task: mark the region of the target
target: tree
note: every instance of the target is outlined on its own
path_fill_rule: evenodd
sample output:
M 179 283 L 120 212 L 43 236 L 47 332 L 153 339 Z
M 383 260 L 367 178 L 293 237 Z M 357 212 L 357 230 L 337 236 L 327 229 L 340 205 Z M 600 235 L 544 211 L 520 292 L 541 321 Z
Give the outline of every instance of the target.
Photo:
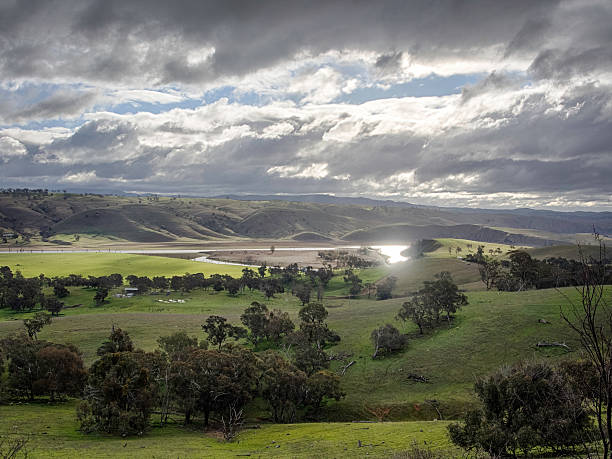
M 90 367 L 88 381 L 85 391 L 85 398 L 77 408 L 77 418 L 83 431 L 88 432 L 98 431 L 123 435 L 142 434 L 149 426 L 151 413 L 154 407 L 155 395 L 149 371 L 143 361 L 143 353 L 137 352 L 117 352 L 104 354 Z
M 262 264 L 262 265 L 258 267 L 258 272 L 260 277 L 262 278 L 264 277 L 266 273 L 267 267 L 265 263 Z
M 328 313 L 323 304 L 314 302 L 306 305 L 300 309 L 298 315 L 301 320 L 300 327 L 300 333 L 303 335 L 306 342 L 319 348 L 323 347 L 328 343 L 337 342 L 341 340 L 336 333 L 329 329 L 327 324 L 325 323 Z
M 58 298 L 62 298 L 66 297 L 70 294 L 69 290 L 62 284 L 57 282 L 53 284 L 54 295 Z
M 162 290 L 167 289 L 169 285 L 169 280 L 164 276 L 155 276 L 157 277 L 153 277 L 152 282 L 153 282 L 153 286 L 155 289 Z M 180 290 L 180 284 L 178 287 L 179 287 Z
M 96 306 L 99 306 L 103 304 L 107 296 L 108 296 L 109 290 L 107 287 L 98 287 L 95 294 L 94 299 Z
M 239 291 L 242 285 L 240 279 L 231 278 L 226 281 L 225 286 L 226 289 L 230 295 L 235 296 Z
M 441 312 L 445 312 L 447 321 L 449 325 L 453 314 L 464 305 L 468 304 L 466 295 L 460 293 L 449 272 L 442 272 L 435 275 L 436 281 L 425 281 L 422 287 L 413 298 L 413 304 L 419 303 L 426 311 L 412 308 L 412 313 L 422 315 L 426 312 L 431 316 L 432 320 L 438 321 Z
M 262 398 L 268 402 L 273 418 L 274 422 L 290 422 L 295 420 L 297 409 L 304 399 L 305 385 L 307 379 L 306 374 L 279 355 L 268 350 L 262 357 L 262 366 L 263 372 L 261 378 L 261 392 Z
M 397 319 L 404 321 L 411 320 L 418 326 L 420 334 L 423 334 L 424 328 L 433 326 L 434 320 L 434 314 L 432 310 L 426 302 L 425 296 L 418 294 L 413 294 L 410 300 L 403 303 L 401 308 L 397 315 Z
M 44 326 L 50 324 L 52 321 L 52 315 L 42 312 L 38 312 L 30 319 L 24 319 L 23 323 L 29 337 L 33 339 L 37 339 L 38 333 L 42 330 Z
M 295 327 L 288 313 L 278 309 L 274 309 L 268 313 L 268 318 L 266 330 L 266 337 L 276 343 L 293 331 Z
M 264 278 L 260 279 L 259 286 L 260 290 L 263 292 L 267 299 L 273 298 L 275 293 L 281 293 L 282 289 L 277 279 L 268 277 L 269 278 Z
M 386 355 L 403 349 L 407 342 L 407 337 L 399 332 L 396 328 L 389 324 L 387 324 L 372 331 L 371 338 L 374 345 L 374 353 L 372 357 L 374 359 L 379 355 Z
M 205 323 L 202 327 L 203 331 L 208 334 L 207 339 L 211 344 L 217 346 L 219 350 L 227 338 L 231 338 L 238 339 L 246 337 L 246 330 L 241 327 L 234 326 L 227 322 L 226 318 L 220 316 L 212 315 L 207 318 Z
M 266 305 L 258 302 L 252 302 L 250 306 L 246 308 L 241 317 L 241 321 L 250 331 L 250 338 L 253 343 L 256 344 L 261 340 L 268 337 L 268 325 L 269 327 L 268 309 Z
M 381 281 L 376 285 L 376 300 L 384 300 L 392 298 L 392 291 L 395 286 L 397 282 L 397 278 L 393 276 L 389 276 Z
M 475 385 L 475 391 L 482 408 L 468 412 L 464 420 L 464 424 L 450 424 L 449 429 L 451 442 L 467 450 L 481 449 L 494 457 L 510 454 L 516 457 L 517 450 L 529 455 L 531 450 L 538 447 L 550 448 L 554 453 L 566 448 L 588 443 L 592 437 L 592 423 L 585 407 L 586 399 L 571 385 L 570 380 L 564 372 L 546 363 L 522 363 L 509 368 L 503 368 L 488 378 L 478 380 Z
M 255 273 L 256 272 L 249 268 L 243 268 L 242 272 L 243 274 L 241 280 L 242 278 L 242 284 L 248 287 L 250 291 L 251 291 L 256 288 L 257 288 L 259 280 L 257 278 Z
M 306 381 L 305 394 L 305 402 L 314 408 L 315 414 L 319 411 L 325 399 L 334 399 L 338 401 L 346 395 L 340 388 L 340 378 L 338 375 L 325 370 L 321 370 L 309 376 Z
M 4 358 L 8 359 L 9 363 L 7 370 L 8 378 L 8 388 L 15 396 L 26 396 L 32 399 L 37 395 L 49 395 L 53 399 L 58 396 L 72 395 L 77 396 L 81 394 L 86 374 L 80 352 L 75 346 L 56 344 L 32 339 L 24 334 L 14 334 L 0 341 L 0 346 L 4 352 Z M 2 370 L 5 365 L 1 365 Z
M 320 370 L 328 368 L 330 363 L 327 353 L 320 347 L 314 346 L 305 339 L 304 340 L 304 335 L 298 332 L 292 335 L 291 343 L 294 345 L 294 351 L 293 362 L 297 368 L 309 375 L 311 375 Z
M 230 409 L 239 410 L 256 394 L 257 380 L 257 359 L 253 353 L 243 348 L 236 346 L 222 350 L 206 350 L 198 349 L 192 350 L 186 360 L 173 362 L 171 372 L 171 392 L 180 409 L 185 413 L 185 424 L 189 423 L 192 415 L 199 412 L 204 414 L 205 425 L 208 425 L 210 414 L 215 411 L 221 414 L 229 414 Z
M 514 251 L 509 255 L 510 265 L 510 274 L 519 281 L 519 291 L 526 289 L 534 285 L 538 275 L 537 265 L 530 255 L 526 252 L 522 251 Z
M 36 340 L 22 333 L 17 333 L 0 340 L 0 348 L 3 350 L 4 358 L 8 360 L 8 388 L 14 395 L 27 397 L 32 401 L 35 395 L 34 390 L 34 383 L 38 374 L 38 362 L 36 358 L 36 353 L 45 343 Z M 4 371 L 4 364 L 0 368 Z
M 354 297 L 360 293 L 362 289 L 362 280 L 355 274 L 354 274 L 352 270 L 349 269 L 345 271 L 344 282 L 350 284 L 349 293 L 350 297 Z
M 480 276 L 482 281 L 485 285 L 486 289 L 489 290 L 495 285 L 500 276 L 501 265 L 499 261 L 495 259 L 484 259 L 484 261 L 480 264 L 479 269 Z
M 128 333 L 117 327 L 116 329 L 113 324 L 108 340 L 104 341 L 97 350 L 97 355 L 102 356 L 108 353 L 131 352 L 134 350 L 133 343 Z
M 178 291 L 182 289 L 183 285 L 183 277 L 181 276 L 173 276 L 170 280 L 170 288 L 175 291 Z
M 60 301 L 55 297 L 43 297 L 43 302 L 44 308 L 52 314 L 56 316 L 60 313 L 64 306 L 64 303 Z
M 303 306 L 308 303 L 310 302 L 311 291 L 311 287 L 308 283 L 304 282 L 300 282 L 296 287 L 295 290 L 295 294 L 300 300 Z
M 40 394 L 49 394 L 52 401 L 58 396 L 78 396 L 82 393 L 87 375 L 82 358 L 78 349 L 73 346 L 68 346 L 51 344 L 42 348 L 37 352 L 36 357 L 38 364 L 38 377 L 34 382 L 34 392 Z
M 186 354 L 199 347 L 197 337 L 191 337 L 184 331 L 178 331 L 170 335 L 159 337 L 157 341 L 160 348 L 165 353 L 173 360 L 180 359 L 184 359 Z
M 591 398 L 600 440 L 605 458 L 612 456 L 612 309 L 605 298 L 606 270 L 606 248 L 598 234 L 594 234 L 595 238 L 599 245 L 599 254 L 597 258 L 587 257 L 580 246 L 578 248 L 581 268 L 579 274 L 580 285 L 577 289 L 581 300 L 577 303 L 565 294 L 568 305 L 560 307 L 561 317 L 570 328 L 579 338 L 587 359 L 595 370 L 597 377 L 597 382 Z

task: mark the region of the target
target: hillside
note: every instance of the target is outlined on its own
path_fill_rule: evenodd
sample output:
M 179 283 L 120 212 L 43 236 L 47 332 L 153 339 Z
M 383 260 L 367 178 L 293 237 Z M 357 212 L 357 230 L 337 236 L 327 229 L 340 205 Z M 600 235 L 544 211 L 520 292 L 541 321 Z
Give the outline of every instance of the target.
M 363 200 L 347 201 L 339 199 L 328 202 L 303 202 L 272 200 L 261 201 L 214 198 L 145 197 L 33 192 L 4 192 L 0 193 L 0 232 L 19 235 L 18 239 L 7 238 L 7 245 L 55 244 L 80 246 L 125 242 L 148 244 L 172 242 L 224 241 L 260 239 L 309 242 L 344 241 L 356 243 L 387 242 L 403 243 L 422 238 L 458 238 L 492 243 L 540 247 L 557 244 L 579 233 L 588 233 L 594 226 L 605 235 L 612 231 L 612 213 L 565 213 L 518 210 L 514 211 L 496 211 L 477 209 L 451 209 L 417 206 L 383 201 Z

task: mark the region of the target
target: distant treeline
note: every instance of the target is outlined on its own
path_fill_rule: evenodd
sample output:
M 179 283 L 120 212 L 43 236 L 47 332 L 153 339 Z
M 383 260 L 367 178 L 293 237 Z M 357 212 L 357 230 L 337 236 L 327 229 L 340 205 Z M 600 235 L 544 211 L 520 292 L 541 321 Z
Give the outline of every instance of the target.
M 201 273 L 178 275 L 170 277 L 160 276 L 153 277 L 132 275 L 124 277 L 119 273 L 103 276 L 85 276 L 78 274 L 71 274 L 67 276 L 49 278 L 42 275 L 32 278 L 26 278 L 19 272 L 13 273 L 8 266 L 0 267 L 0 309 L 7 308 L 16 311 L 32 311 L 38 304 L 57 315 L 64 305 L 57 300 L 67 297 L 70 293 L 67 287 L 84 287 L 96 289 L 95 304 L 102 304 L 107 296 L 111 288 L 121 287 L 126 281 L 129 286 L 138 289 L 138 293 L 145 293 L 154 289 L 160 291 L 170 289 L 176 291 L 189 292 L 195 289 L 213 290 L 217 292 L 226 291 L 230 295 L 235 295 L 246 288 L 250 290 L 260 290 L 267 298 L 271 298 L 277 293 L 284 293 L 286 289 L 299 298 L 303 304 L 309 303 L 312 293 L 316 294 L 317 300 L 322 300 L 324 289 L 335 274 L 329 266 L 318 269 L 307 268 L 301 271 L 296 263 L 285 268 L 260 266 L 257 270 L 243 268 L 241 277 L 237 278 L 227 275 L 214 274 L 208 277 Z M 43 287 L 53 287 L 53 296 L 43 295 Z
M 552 257 L 541 260 L 532 258 L 528 252 L 517 250 L 510 253 L 508 259 L 500 260 L 485 256 L 481 247 L 478 247 L 478 251 L 474 254 L 468 254 L 464 260 L 478 264 L 481 278 L 487 289 L 496 288 L 501 291 L 519 291 L 532 288 L 541 289 L 583 285 L 584 264 L 597 268 L 602 271 L 605 284 L 612 284 L 612 277 L 611 260 L 604 257 L 597 259 L 585 257 L 581 260 L 568 259 L 561 257 Z

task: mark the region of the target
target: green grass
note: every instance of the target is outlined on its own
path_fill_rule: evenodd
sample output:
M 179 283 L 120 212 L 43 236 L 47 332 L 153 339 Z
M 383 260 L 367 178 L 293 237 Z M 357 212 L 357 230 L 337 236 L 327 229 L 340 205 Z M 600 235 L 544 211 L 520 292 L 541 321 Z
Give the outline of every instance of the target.
M 468 292 L 469 305 L 460 311 L 450 329 L 444 325 L 420 337 L 414 325 L 397 322 L 394 318 L 404 299 L 400 298 L 383 301 L 360 299 L 327 301 L 330 327 L 340 334 L 343 341 L 329 351 L 349 353 L 356 362 L 342 379 L 342 385 L 348 396 L 327 412 L 329 419 L 343 420 L 367 417 L 367 406 L 392 406 L 391 419 L 431 419 L 437 415 L 423 403 L 427 399 L 441 400 L 445 417 L 459 415 L 473 400 L 472 388 L 475 377 L 485 375 L 505 364 L 531 358 L 555 359 L 568 355 L 558 349 L 537 350 L 535 344 L 542 339 L 566 342 L 573 349 L 579 349 L 575 338 L 561 321 L 558 308 L 567 301 L 555 290 L 534 290 L 518 293 Z M 41 339 L 59 342 L 71 342 L 82 348 L 88 365 L 95 359 L 95 350 L 106 337 L 113 323 L 128 331 L 137 346 L 149 350 L 155 349 L 158 336 L 183 329 L 200 338 L 206 337 L 200 327 L 209 314 L 220 314 L 237 324 L 242 312 L 252 299 L 247 293 L 243 297 L 231 298 L 223 293 L 210 296 L 210 302 L 205 304 L 206 294 L 194 299 L 191 306 L 172 304 L 163 312 L 115 312 L 110 304 L 98 313 L 71 313 L 57 319 L 40 334 Z M 389 322 L 408 333 L 411 338 L 406 351 L 384 359 L 373 361 L 370 334 L 374 328 Z M 300 305 L 297 299 L 287 294 L 279 296 L 268 304 L 286 311 L 296 320 Z M 0 337 L 21 327 L 21 320 L 6 320 L 0 323 Z M 417 373 L 430 378 L 431 384 L 414 383 L 404 376 L 408 373 Z M 540 317 L 550 321 L 550 325 L 538 324 Z M 570 288 L 564 291 L 575 298 L 576 292 Z M 198 306 L 207 310 L 197 312 Z M 334 361 L 332 369 L 340 365 Z M 143 297 L 143 302 L 154 297 Z
M 345 296 L 349 295 L 349 291 L 350 285 L 344 282 L 344 270 L 338 270 L 335 275 L 330 281 L 325 292 L 325 296 Z M 389 273 L 392 268 L 385 266 L 378 266 L 380 267 L 357 270 L 352 270 L 363 282 L 363 286 L 368 283 L 374 283 Z
M 475 378 L 491 373 L 501 366 L 526 359 L 556 360 L 578 356 L 579 343 L 560 318 L 559 307 L 567 303 L 565 295 L 577 300 L 577 291 L 569 288 L 561 290 L 531 290 L 518 293 L 470 290 L 466 292 L 470 304 L 461 310 L 450 328 L 445 324 L 421 337 L 413 324 L 397 322 L 395 316 L 405 298 L 399 297 L 384 301 L 369 299 L 326 299 L 329 326 L 340 334 L 342 341 L 329 352 L 345 353 L 356 362 L 341 379 L 346 398 L 327 407 L 323 414 L 327 421 L 372 419 L 371 408 L 391 408 L 389 419 L 395 421 L 426 421 L 439 417 L 426 400 L 438 399 L 444 419 L 457 418 L 476 402 L 472 390 Z M 85 436 L 75 431 L 73 408 L 69 405 L 38 405 L 2 407 L 1 427 L 33 423 L 59 430 L 45 437 L 51 444 L 41 457 L 56 452 L 61 456 L 68 456 L 85 447 L 93 454 L 149 456 L 153 450 L 162 458 L 180 452 L 182 458 L 197 455 L 275 454 L 300 457 L 307 456 L 315 445 L 323 456 L 386 455 L 411 445 L 410 432 L 428 434 L 430 426 L 440 427 L 443 423 L 325 424 L 301 424 L 293 426 L 266 425 L 260 430 L 246 430 L 236 443 L 224 444 L 199 432 L 188 431 L 178 426 L 154 430 L 144 439 L 127 439 L 129 449 L 123 450 L 124 440 Z M 95 359 L 95 350 L 107 336 L 113 324 L 127 330 L 138 347 L 153 351 L 158 337 L 181 329 L 204 339 L 201 325 L 209 314 L 221 314 L 237 325 L 241 312 L 254 300 L 265 302 L 270 307 L 288 311 L 295 321 L 301 303 L 287 292 L 267 302 L 259 292 L 245 292 L 233 297 L 223 293 L 196 291 L 184 294 L 148 295 L 131 298 L 113 298 L 99 308 L 93 305 L 93 290 L 74 287 L 65 304 L 82 303 L 80 307 L 68 310 L 40 333 L 40 338 L 56 342 L 71 342 L 82 348 L 87 365 Z M 475 265 L 449 258 L 424 258 L 385 269 L 363 270 L 359 275 L 366 281 L 388 273 L 399 277 L 395 295 L 408 294 L 441 270 L 450 270 L 459 285 L 481 289 Z M 371 330 L 386 323 L 394 324 L 410 336 L 406 351 L 378 360 L 372 360 Z M 20 328 L 22 315 L 0 311 L 0 338 Z M 569 353 L 557 348 L 539 349 L 534 345 L 540 340 L 566 342 L 573 351 Z M 331 282 L 329 292 L 344 292 L 344 284 L 340 275 Z M 359 438 L 365 443 L 384 444 L 367 450 L 350 448 Z M 286 433 L 290 433 L 291 440 L 277 448 L 265 448 Z M 444 447 L 446 441 L 441 428 L 428 442 Z M 410 372 L 430 378 L 427 384 L 412 381 L 407 376 Z M 186 299 L 185 304 L 157 302 L 169 299 Z M 354 433 L 377 434 L 370 437 L 357 438 Z M 332 370 L 337 370 L 342 363 L 332 362 Z M 546 319 L 550 324 L 540 324 L 537 319 Z
M 219 439 L 219 433 L 213 430 L 205 432 L 197 428 L 184 428 L 179 423 L 162 428 L 154 427 L 143 437 L 120 438 L 79 432 L 75 416 L 76 401 L 56 404 L 22 404 L 3 407 L 0 422 L 0 433 L 27 432 L 31 434 L 30 457 L 92 457 L 154 457 L 158 458 L 217 457 L 235 457 L 239 455 L 287 457 L 311 457 L 315 454 L 321 457 L 384 457 L 407 449 L 415 442 L 422 447 L 426 444 L 433 450 L 452 451 L 446 432 L 446 422 L 390 422 L 366 424 L 349 423 L 283 424 L 247 425 L 234 441 L 227 443 Z M 359 447 L 359 440 L 363 446 Z
M 489 250 L 496 250 L 498 247 L 502 252 L 502 256 L 508 252 L 515 249 L 512 249 L 510 245 L 494 243 L 489 243 L 462 239 L 446 238 L 438 238 L 434 240 L 439 242 L 442 246 L 432 252 L 425 253 L 426 257 L 445 258 L 461 256 L 463 257 L 471 253 L 475 254 L 477 250 L 478 246 L 484 246 L 484 255 L 490 255 Z M 455 249 L 458 247 L 461 248 L 461 252 L 457 253 Z M 472 249 L 468 249 L 468 244 L 472 245 Z M 517 246 L 516 249 L 525 248 Z M 451 253 L 449 253 L 449 248 L 451 248 Z
M 33 458 L 52 457 L 60 458 L 87 457 L 141 457 L 145 458 L 234 457 L 238 455 L 250 455 L 254 457 L 314 457 L 388 457 L 394 453 L 409 449 L 414 441 L 423 448 L 425 444 L 434 450 L 456 452 L 449 444 L 445 422 L 392 422 L 361 424 L 357 423 L 313 423 L 278 425 L 266 424 L 258 425 L 248 424 L 233 442 L 226 443 L 219 439 L 219 433 L 213 430 L 205 432 L 197 428 L 184 428 L 179 423 L 161 428 L 154 427 L 143 437 L 119 438 L 96 434 L 84 434 L 79 431 L 75 416 L 76 401 L 56 404 L 23 404 L 2 407 L 2 416 L 0 420 L 0 433 L 15 432 L 28 432 L 32 435 L 29 447 Z M 357 446 L 360 440 L 363 446 Z
M 543 259 L 551 257 L 561 257 L 569 259 L 580 260 L 580 251 L 587 259 L 590 257 L 599 258 L 599 246 L 595 245 L 583 245 L 579 250 L 579 247 L 575 245 L 560 245 L 555 246 L 536 248 L 528 250 L 531 256 L 538 259 Z M 610 252 L 608 248 L 607 255 L 609 258 Z
M 119 273 L 125 276 L 132 274 L 136 275 L 161 276 L 183 275 L 186 271 L 192 273 L 201 272 L 208 276 L 213 273 L 226 274 L 239 277 L 243 268 L 239 266 L 205 263 L 175 258 L 131 254 L 109 253 L 85 253 L 53 254 L 25 253 L 0 254 L 0 266 L 9 266 L 13 271 L 20 270 L 25 277 L 37 276 L 42 273 L 49 277 L 73 274 L 93 275 L 95 276 Z
M 398 282 L 394 292 L 397 296 L 404 296 L 421 288 L 423 281 L 433 280 L 435 275 L 443 271 L 447 271 L 451 273 L 455 282 L 463 289 L 475 290 L 482 289 L 483 287 L 477 265 L 454 258 L 431 258 L 425 257 L 394 265 L 390 269 L 390 273 L 398 278 Z

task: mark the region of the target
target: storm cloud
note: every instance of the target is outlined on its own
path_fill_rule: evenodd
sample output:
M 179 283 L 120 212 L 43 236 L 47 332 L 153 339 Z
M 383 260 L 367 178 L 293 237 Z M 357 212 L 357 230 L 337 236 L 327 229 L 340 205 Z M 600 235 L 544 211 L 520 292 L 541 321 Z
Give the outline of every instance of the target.
M 610 208 L 612 165 L 612 5 L 604 1 L 440 1 L 326 2 L 74 1 L 0 1 L 0 179 L 4 186 L 41 186 L 109 191 L 131 191 L 209 195 L 223 193 L 328 193 L 382 197 L 438 205 L 454 205 Z

